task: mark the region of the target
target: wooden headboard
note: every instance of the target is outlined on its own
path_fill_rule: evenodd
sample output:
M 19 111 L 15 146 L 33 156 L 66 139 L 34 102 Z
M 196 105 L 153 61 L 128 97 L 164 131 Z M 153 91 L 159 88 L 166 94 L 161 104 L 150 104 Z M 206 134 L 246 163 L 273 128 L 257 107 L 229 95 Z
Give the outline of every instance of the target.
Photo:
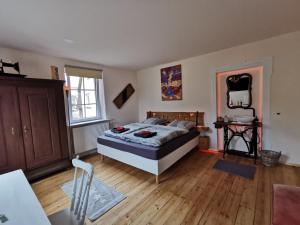
M 156 112 L 148 111 L 147 114 L 147 118 L 154 117 L 165 119 L 170 122 L 171 122 L 176 119 L 179 120 L 185 120 L 192 121 L 196 122 L 196 125 L 199 126 L 204 126 L 204 112 L 164 112 Z

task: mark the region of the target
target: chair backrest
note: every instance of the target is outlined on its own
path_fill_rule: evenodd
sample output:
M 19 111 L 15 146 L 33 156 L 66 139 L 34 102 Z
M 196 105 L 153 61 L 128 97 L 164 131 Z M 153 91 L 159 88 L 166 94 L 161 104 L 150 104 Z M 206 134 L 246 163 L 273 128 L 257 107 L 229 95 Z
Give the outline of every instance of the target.
M 92 180 L 93 176 L 93 167 L 90 163 L 86 163 L 80 160 L 78 155 L 77 158 L 72 160 L 72 163 L 75 168 L 72 196 L 70 209 L 73 216 L 77 220 L 78 224 L 83 225 L 85 220 L 86 212 L 88 204 L 89 193 Z

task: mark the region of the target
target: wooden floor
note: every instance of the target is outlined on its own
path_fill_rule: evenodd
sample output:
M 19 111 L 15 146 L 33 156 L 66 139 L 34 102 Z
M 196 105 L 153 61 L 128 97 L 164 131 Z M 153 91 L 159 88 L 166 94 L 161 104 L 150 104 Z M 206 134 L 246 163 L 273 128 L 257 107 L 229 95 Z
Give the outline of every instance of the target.
M 233 224 L 238 225 L 270 225 L 272 214 L 272 184 L 277 183 L 296 185 L 300 185 L 300 168 L 288 166 L 280 166 L 273 168 L 268 168 L 258 165 L 255 180 L 249 180 L 212 169 L 213 164 L 222 156 L 218 154 L 210 154 L 194 150 L 165 172 L 161 177 L 162 181 L 159 185 L 155 185 L 155 176 L 110 159 L 106 158 L 104 162 L 100 162 L 100 156 L 89 157 L 86 161 L 93 163 L 95 167 L 95 176 L 125 194 L 127 198 L 93 223 L 87 220 L 87 224 L 134 224 L 138 225 L 149 224 L 169 224 L 174 225 L 178 224 L 225 225 Z M 60 187 L 64 183 L 72 179 L 72 170 L 65 171 L 33 184 L 32 186 L 47 214 L 51 214 L 69 206 L 69 200 Z M 226 159 L 247 164 L 253 164 L 252 160 L 242 158 L 234 156 L 230 156 Z

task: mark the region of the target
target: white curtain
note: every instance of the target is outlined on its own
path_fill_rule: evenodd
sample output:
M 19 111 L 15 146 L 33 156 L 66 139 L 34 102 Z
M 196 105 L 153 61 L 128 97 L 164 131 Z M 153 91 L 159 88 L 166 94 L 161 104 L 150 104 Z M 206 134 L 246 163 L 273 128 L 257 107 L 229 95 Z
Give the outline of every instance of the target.
M 98 81 L 99 89 L 99 94 L 100 110 L 100 114 L 102 119 L 107 119 L 106 110 L 105 98 L 104 87 L 103 79 L 99 79 Z

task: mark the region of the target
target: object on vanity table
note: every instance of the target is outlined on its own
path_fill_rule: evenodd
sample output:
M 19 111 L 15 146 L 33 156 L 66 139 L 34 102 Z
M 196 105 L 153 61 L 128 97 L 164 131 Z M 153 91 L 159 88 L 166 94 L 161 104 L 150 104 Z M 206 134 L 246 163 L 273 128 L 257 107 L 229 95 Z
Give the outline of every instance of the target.
M 233 121 L 233 117 L 231 116 L 225 115 L 224 118 L 224 122 L 232 122 Z
M 229 122 L 229 119 L 226 114 L 224 117 L 224 122 Z
M 221 128 L 223 127 L 224 119 L 223 117 L 219 116 L 218 118 L 217 116 L 217 121 L 213 124 L 215 124 L 215 128 L 218 128 L 216 129 Z

